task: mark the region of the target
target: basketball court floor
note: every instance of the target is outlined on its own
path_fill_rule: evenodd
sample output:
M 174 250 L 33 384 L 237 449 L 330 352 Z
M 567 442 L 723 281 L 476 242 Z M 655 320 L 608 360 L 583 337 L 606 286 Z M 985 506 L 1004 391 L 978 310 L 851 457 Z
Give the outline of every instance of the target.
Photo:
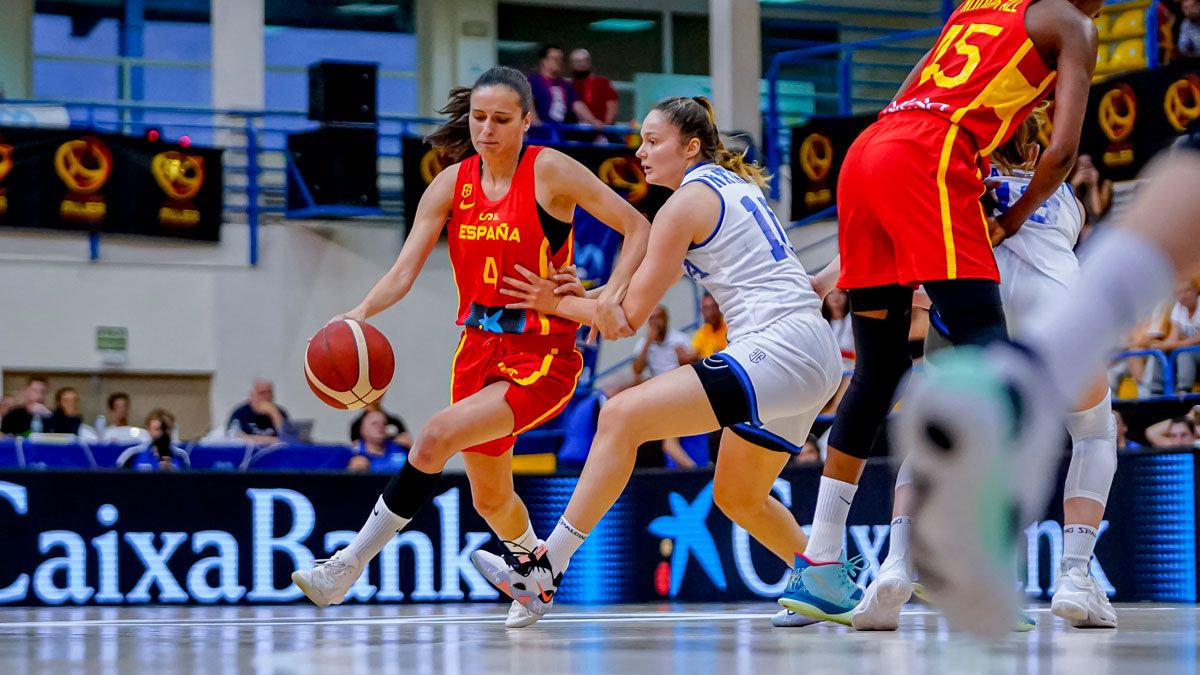
M 939 615 L 921 606 L 907 609 L 898 633 L 856 633 L 840 626 L 822 625 L 799 629 L 772 628 L 769 603 L 728 605 L 635 605 L 595 607 L 565 606 L 532 629 L 505 630 L 502 605 L 454 605 L 339 607 L 321 611 L 309 606 L 0 609 L 0 672 L 10 675 L 33 673 L 256 673 L 286 675 L 408 673 L 439 675 L 518 673 L 654 674 L 659 675 L 833 673 L 837 674 L 990 673 L 1110 675 L 1200 673 L 1197 628 L 1200 612 L 1195 605 L 1119 605 L 1120 630 L 1070 630 L 1044 608 L 1032 609 L 1040 627 L 987 646 L 947 632 Z

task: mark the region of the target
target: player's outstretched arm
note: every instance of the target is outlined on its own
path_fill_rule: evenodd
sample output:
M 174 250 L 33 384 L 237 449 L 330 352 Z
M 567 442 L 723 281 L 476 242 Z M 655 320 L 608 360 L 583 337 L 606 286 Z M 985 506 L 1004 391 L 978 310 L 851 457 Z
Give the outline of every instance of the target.
M 441 171 L 434 179 L 421 198 L 409 233 L 394 265 L 374 286 L 360 304 L 352 310 L 336 318 L 347 318 L 362 321 L 383 311 L 401 300 L 409 291 L 434 247 L 447 220 L 452 206 L 453 192 L 458 172 L 458 164 Z
M 552 186 L 556 201 L 561 201 L 572 209 L 577 205 L 624 236 L 621 252 L 604 290 L 597 299 L 599 303 L 594 322 L 588 321 L 606 335 L 617 334 L 624 325 L 624 317 L 619 314 L 619 306 L 628 289 L 630 280 L 646 254 L 650 225 L 645 217 L 580 163 L 556 150 L 545 150 L 538 155 L 538 180 L 547 180 Z
M 1051 197 L 1068 175 L 1075 161 L 1085 116 L 1088 95 L 1095 66 L 1097 50 L 1097 28 L 1090 19 L 1067 2 L 1039 2 L 1029 8 L 1026 21 L 1030 37 L 1043 55 L 1048 52 L 1057 54 L 1055 66 L 1058 73 L 1055 94 L 1054 126 L 1049 146 L 1042 152 L 1034 174 L 1026 191 L 1007 212 L 996 219 L 997 225 L 1010 237 L 1036 210 Z

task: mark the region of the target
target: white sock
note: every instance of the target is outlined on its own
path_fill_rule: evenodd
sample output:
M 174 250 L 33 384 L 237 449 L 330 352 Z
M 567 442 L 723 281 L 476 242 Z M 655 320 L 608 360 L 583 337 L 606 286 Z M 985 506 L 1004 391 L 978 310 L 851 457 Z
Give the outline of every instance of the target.
M 880 569 L 887 569 L 898 561 L 907 559 L 911 518 L 907 516 L 898 516 L 891 521 L 888 553 Z
M 381 495 L 378 499 L 371 515 L 353 540 L 346 549 L 355 555 L 361 566 L 365 567 L 399 531 L 405 527 L 410 521 L 395 514 L 389 510 Z
M 1088 525 L 1078 524 L 1066 524 L 1064 528 L 1064 545 L 1062 562 L 1064 571 L 1073 568 L 1081 568 L 1087 573 L 1097 537 L 1096 529 Z
M 561 517 L 546 542 L 550 562 L 553 570 L 558 573 L 564 572 L 569 564 L 570 559 L 587 538 L 588 534 L 573 527 L 565 518 Z
M 849 510 L 858 486 L 822 476 L 809 540 L 804 555 L 813 562 L 823 562 L 836 561 L 841 554 L 846 522 Z
M 534 532 L 532 523 L 529 523 L 524 534 L 517 538 L 512 540 L 504 540 L 503 542 L 510 552 L 515 554 L 530 553 L 536 548 L 539 542 Z
M 1028 328 L 1016 337 L 1040 355 L 1052 382 L 1066 406 L 1077 401 L 1123 336 L 1142 318 L 1152 312 L 1161 301 L 1170 297 L 1174 283 L 1171 261 L 1158 246 L 1144 237 L 1125 229 L 1115 228 L 1098 235 L 1084 249 L 1081 259 L 1081 274 L 1071 287 L 1036 306 L 1023 324 Z

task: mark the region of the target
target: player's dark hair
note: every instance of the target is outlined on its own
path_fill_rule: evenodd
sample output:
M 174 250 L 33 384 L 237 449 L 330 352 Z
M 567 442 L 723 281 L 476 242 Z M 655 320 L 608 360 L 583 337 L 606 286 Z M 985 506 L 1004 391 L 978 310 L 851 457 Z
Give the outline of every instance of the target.
M 711 101 L 702 95 L 694 97 L 671 97 L 660 102 L 652 109 L 662 113 L 678 129 L 685 142 L 694 137 L 700 141 L 699 157 L 712 161 L 762 188 L 768 181 L 768 174 L 758 164 L 746 161 L 744 153 L 740 154 L 728 150 L 722 142 L 715 120 L 715 114 Z
M 1014 132 L 1008 141 L 996 149 L 990 156 L 990 160 L 1002 173 L 1010 174 L 1015 170 L 1034 170 L 1036 163 L 1030 150 L 1039 144 L 1039 137 L 1043 128 L 1049 123 L 1049 103 L 1044 102 L 1037 106 Z
M 128 403 L 130 402 L 130 396 L 124 392 L 115 392 L 107 398 L 107 409 L 111 410 L 113 408 L 116 401 L 123 399 Z
M 539 65 L 549 54 L 552 50 L 564 51 L 562 48 L 555 44 L 545 44 L 539 49 L 538 56 Z
M 492 86 L 503 86 L 517 94 L 523 116 L 529 114 L 533 108 L 533 98 L 531 88 L 525 75 L 512 67 L 498 66 L 485 71 L 471 87 L 455 87 L 450 91 L 448 102 L 438 113 L 449 115 L 449 119 L 424 139 L 451 162 L 457 162 L 475 153 L 470 137 L 469 120 L 471 105 L 470 100 L 472 93 L 481 88 Z

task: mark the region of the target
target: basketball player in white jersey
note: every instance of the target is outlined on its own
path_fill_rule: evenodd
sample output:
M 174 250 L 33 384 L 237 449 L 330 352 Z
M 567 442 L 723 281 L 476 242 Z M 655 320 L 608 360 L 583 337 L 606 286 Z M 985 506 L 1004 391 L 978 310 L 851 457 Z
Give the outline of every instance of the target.
M 1090 575 L 1090 561 L 1116 467 L 1116 431 L 1108 385 L 1103 373 L 1098 373 L 1076 412 L 1067 415 L 1066 424 L 1072 440 L 1072 452 L 1064 492 L 1064 548 L 1051 610 L 1075 627 L 1114 628 L 1118 619 L 1105 594 Z M 1085 211 L 1066 182 L 1021 227 L 1016 234 L 1003 240 L 994 250 L 1001 277 L 1000 292 L 1010 330 L 1020 330 L 1036 300 L 1062 292 L 1079 275 L 1079 264 L 1073 250 L 1083 225 Z M 901 608 L 912 595 L 912 566 L 908 550 L 912 481 L 911 465 L 905 460 L 897 476 L 889 552 L 876 579 L 871 583 L 853 614 L 852 625 L 859 630 L 896 630 Z M 1006 144 L 993 153 L 992 190 L 1000 213 L 1006 210 L 1026 191 L 1039 151 L 1038 130 L 1046 121 L 1044 107 L 1030 115 Z M 1027 616 L 1018 617 L 1017 630 L 1032 629 L 1034 624 Z M 936 347 L 948 346 L 947 336 L 941 336 Z M 937 367 L 937 354 L 931 357 L 931 367 Z M 944 331 L 934 316 L 934 327 Z
M 712 294 L 725 313 L 730 344 L 716 355 L 649 380 L 610 399 L 601 410 L 596 435 L 579 482 L 565 513 L 545 544 L 529 556 L 505 559 L 479 550 L 471 557 L 486 578 L 530 610 L 524 621 L 508 621 L 509 626 L 532 624 L 547 612 L 572 555 L 624 490 L 634 467 L 637 446 L 647 441 L 724 430 L 715 471 L 713 498 L 722 511 L 786 563 L 805 546 L 806 538 L 789 509 L 769 495 L 773 484 L 793 453 L 799 453 L 820 409 L 836 391 L 841 379 L 841 356 L 832 330 L 821 316 L 819 300 L 781 225 L 768 207 L 760 186 L 766 182 L 759 169 L 722 147 L 708 99 L 676 97 L 657 104 L 644 120 L 639 156 L 649 182 L 676 190 L 654 218 L 646 257 L 635 274 L 622 305 L 630 327 L 640 327 L 683 270 Z M 525 272 L 525 280 L 505 279 L 523 301 L 511 306 L 533 308 L 591 324 L 595 301 L 556 293 L 556 284 Z

